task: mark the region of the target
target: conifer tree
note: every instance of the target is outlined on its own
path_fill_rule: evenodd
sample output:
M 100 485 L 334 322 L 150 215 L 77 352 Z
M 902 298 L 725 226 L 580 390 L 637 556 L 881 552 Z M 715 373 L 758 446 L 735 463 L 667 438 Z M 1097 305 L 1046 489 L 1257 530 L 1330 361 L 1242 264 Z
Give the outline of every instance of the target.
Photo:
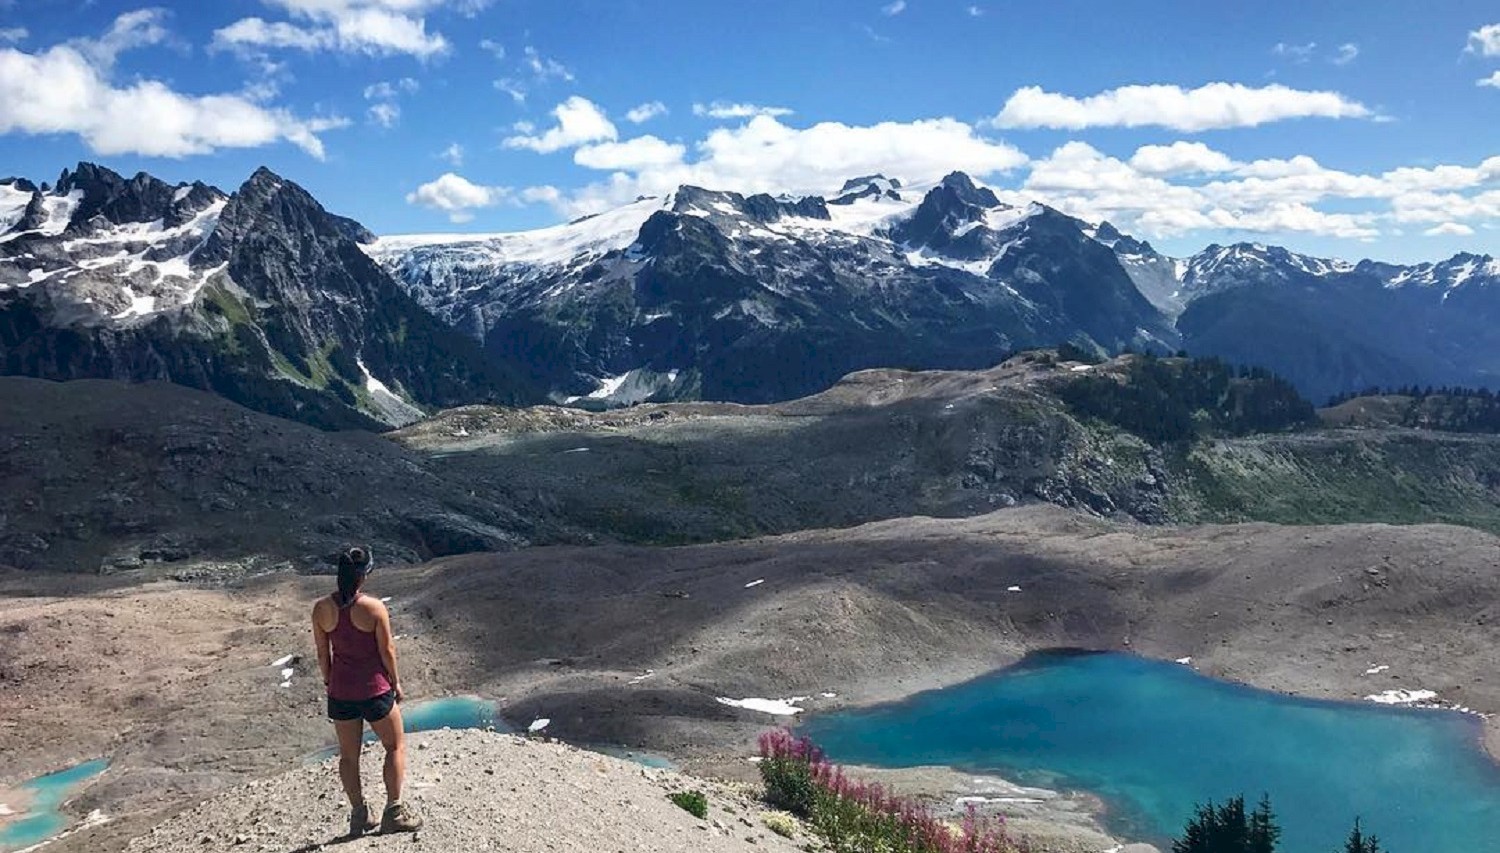
M 1344 848 L 1344 853 L 1383 853 L 1379 845 L 1378 838 L 1373 835 L 1366 837 L 1363 833 L 1359 818 L 1356 818 L 1353 828 Z

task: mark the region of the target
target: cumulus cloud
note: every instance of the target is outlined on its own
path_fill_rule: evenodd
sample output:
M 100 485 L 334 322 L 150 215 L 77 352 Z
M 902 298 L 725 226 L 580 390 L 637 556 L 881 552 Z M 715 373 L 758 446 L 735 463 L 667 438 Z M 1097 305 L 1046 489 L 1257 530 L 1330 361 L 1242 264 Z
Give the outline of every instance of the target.
M 792 115 L 793 111 L 785 107 L 763 106 L 747 103 L 736 103 L 721 101 L 714 101 L 709 104 L 694 103 L 691 110 L 695 116 L 719 119 L 749 118 L 760 116 L 782 117 Z
M 400 106 L 393 102 L 381 102 L 371 106 L 368 111 L 371 122 L 385 128 L 392 128 L 399 122 L 401 111 Z
M 1177 141 L 1169 145 L 1149 145 L 1140 147 L 1131 159 L 1129 164 L 1136 170 L 1149 175 L 1166 175 L 1225 172 L 1234 168 L 1234 161 L 1226 155 L 1198 142 Z
M 259 17 L 244 18 L 215 31 L 213 41 L 214 48 L 247 51 L 271 49 L 326 50 L 374 55 L 409 55 L 426 59 L 447 53 L 452 48 L 442 33 L 428 32 L 424 13 L 449 4 L 460 12 L 478 11 L 474 0 L 352 0 L 261 0 L 265 4 L 282 9 L 297 22 L 269 21 Z
M 1469 33 L 1466 51 L 1487 56 L 1500 56 L 1500 23 L 1483 26 Z
M 1482 78 L 1476 81 L 1476 85 L 1484 87 L 1491 87 L 1500 89 L 1500 71 L 1496 71 L 1489 78 Z
M 440 158 L 445 160 L 456 168 L 463 165 L 465 154 L 465 148 L 460 144 L 455 142 L 450 144 L 444 151 L 439 154 Z
M 882 14 L 889 16 L 895 16 L 900 14 L 906 10 L 907 6 L 906 0 L 895 0 L 881 7 Z
M 12 27 L 8 28 L 0 28 L 0 44 L 13 44 L 24 40 L 29 36 L 29 31 L 23 27 Z
M 1346 43 L 1338 46 L 1338 53 L 1328 61 L 1334 64 L 1342 66 L 1350 63 L 1360 55 L 1360 49 L 1355 43 Z
M 445 212 L 453 223 L 461 223 L 473 220 L 473 210 L 497 205 L 511 198 L 512 192 L 509 188 L 476 184 L 452 172 L 447 172 L 436 179 L 420 186 L 406 197 L 407 203 Z
M 1017 89 L 991 123 L 1001 128 L 1050 128 L 1076 130 L 1093 127 L 1128 127 L 1159 126 L 1189 132 L 1223 128 L 1255 126 L 1269 122 L 1305 117 L 1362 118 L 1374 115 L 1368 108 L 1335 92 L 1298 90 L 1277 84 L 1256 88 L 1216 81 L 1191 90 L 1173 85 L 1131 85 L 1083 98 L 1048 92 L 1036 86 Z
M 378 102 L 367 109 L 371 122 L 386 128 L 394 127 L 399 121 L 402 112 L 395 100 L 402 95 L 415 94 L 420 88 L 420 84 L 413 78 L 408 77 L 393 81 L 381 81 L 368 86 L 363 90 L 364 99 Z
M 607 179 L 570 192 L 558 192 L 550 202 L 567 216 L 595 213 L 643 195 L 665 194 L 683 183 L 745 192 L 833 192 L 850 176 L 880 172 L 910 180 L 933 180 L 957 168 L 981 177 L 1001 173 L 1025 164 L 1026 156 L 1009 144 L 984 138 L 969 124 L 948 118 L 858 126 L 826 122 L 802 128 L 788 126 L 773 116 L 756 116 L 742 126 L 716 128 L 692 147 L 669 144 L 653 137 L 640 137 L 613 145 L 588 146 L 575 151 L 574 162 L 611 173 Z
M 658 117 L 668 114 L 668 108 L 660 101 L 643 103 L 627 111 L 626 116 L 627 120 L 635 124 L 640 124 Z
M 648 135 L 634 138 L 623 142 L 608 142 L 581 147 L 574 153 L 574 161 L 579 165 L 598 170 L 626 170 L 639 171 L 680 165 L 686 153 L 686 146 L 666 142 L 654 136 Z
M 481 49 L 491 54 L 497 60 L 504 60 L 507 54 L 507 51 L 503 44 L 491 39 L 485 38 L 480 41 L 479 45 Z
M 268 106 L 247 93 L 195 95 L 181 93 L 158 80 L 135 79 L 121 86 L 110 79 L 114 58 L 120 51 L 165 39 L 158 15 L 122 14 L 104 37 L 61 44 L 32 54 L 8 47 L 0 51 L 0 134 L 77 134 L 94 153 L 176 157 L 210 153 L 225 148 L 250 148 L 288 140 L 319 160 L 325 153 L 319 133 L 348 125 L 340 118 L 302 119 L 283 109 Z
M 1374 174 L 1352 173 L 1326 167 L 1307 155 L 1242 162 L 1195 142 L 1140 147 L 1128 162 L 1107 155 L 1087 143 L 1073 141 L 1060 146 L 1050 155 L 1034 162 L 1022 187 L 1001 194 L 1013 203 L 1038 199 L 1086 219 L 1110 221 L 1148 237 L 1173 237 L 1200 230 L 1222 230 L 1272 234 L 1296 232 L 1366 240 L 1378 236 L 1382 225 L 1392 222 L 1437 223 L 1467 219 L 1482 221 L 1500 216 L 1500 190 L 1488 189 L 1500 182 L 1500 155 L 1471 166 L 1448 164 L 1429 167 L 1401 167 Z M 1327 211 L 1315 206 L 1330 200 L 1349 210 Z
M 548 153 L 589 143 L 615 140 L 619 137 L 617 129 L 600 108 L 582 96 L 572 96 L 553 109 L 552 114 L 556 120 L 556 126 L 539 135 L 531 135 L 532 131 L 522 126 L 519 134 L 505 139 L 503 143 L 507 148 L 527 149 L 540 153 Z
M 1449 221 L 1425 230 L 1423 233 L 1426 236 L 1471 236 L 1475 233 L 1473 228 L 1463 224 Z

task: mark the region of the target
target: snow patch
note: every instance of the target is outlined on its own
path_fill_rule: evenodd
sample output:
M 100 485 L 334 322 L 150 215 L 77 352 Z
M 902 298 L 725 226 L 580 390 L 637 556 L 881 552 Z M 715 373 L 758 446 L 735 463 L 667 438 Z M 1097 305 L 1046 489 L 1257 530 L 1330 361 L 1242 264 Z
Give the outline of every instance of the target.
M 361 357 L 357 357 L 356 362 L 364 378 L 364 385 L 379 413 L 384 419 L 399 426 L 403 426 L 426 417 L 422 411 L 391 391 L 385 384 L 371 374 Z
M 400 235 L 380 238 L 363 249 L 377 258 L 397 255 L 419 249 L 462 247 L 496 264 L 528 264 L 538 266 L 565 266 L 578 261 L 595 259 L 611 251 L 626 249 L 634 244 L 641 227 L 651 215 L 666 207 L 661 198 L 648 198 L 590 217 L 570 223 L 532 231 L 485 234 L 456 234 Z
M 1389 705 L 1406 705 L 1437 700 L 1437 693 L 1431 690 L 1417 689 L 1410 690 L 1402 689 L 1393 689 L 1364 697 L 1368 701 Z
M 537 718 L 527 728 L 528 733 L 539 733 L 548 727 L 551 722 L 550 718 Z
M 270 664 L 271 667 L 276 668 L 282 668 L 293 662 L 298 656 L 294 654 L 289 654 L 277 659 Z
M 1390 669 L 1390 665 L 1377 665 L 1365 670 L 1365 675 L 1377 675 Z
M 748 589 L 756 587 L 765 583 L 765 579 L 758 579 L 745 584 L 743 588 Z
M 719 697 L 715 701 L 726 706 L 761 712 L 776 716 L 794 716 L 804 710 L 796 705 L 806 701 L 810 697 L 793 697 L 788 699 L 780 700 L 757 698 L 735 699 Z

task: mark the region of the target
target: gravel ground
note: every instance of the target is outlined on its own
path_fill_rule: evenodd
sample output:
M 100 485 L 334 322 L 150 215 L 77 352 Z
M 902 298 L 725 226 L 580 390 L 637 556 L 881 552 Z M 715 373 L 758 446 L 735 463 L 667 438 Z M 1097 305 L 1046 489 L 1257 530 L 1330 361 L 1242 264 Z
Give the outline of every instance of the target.
M 714 698 L 816 696 L 804 706 L 809 713 L 885 701 L 965 680 L 1011 663 L 1029 650 L 1067 646 L 1127 650 L 1166 660 L 1188 657 L 1206 674 L 1311 697 L 1354 699 L 1392 689 L 1431 689 L 1446 701 L 1492 714 L 1500 711 L 1500 682 L 1494 679 L 1493 627 L 1500 616 L 1495 536 L 1457 527 L 1243 525 L 1164 528 L 1102 522 L 1051 508 L 1024 508 L 966 520 L 911 519 L 728 544 L 675 548 L 551 548 L 458 557 L 412 568 L 388 567 L 372 577 L 372 595 L 389 596 L 411 698 L 475 693 L 494 699 L 512 724 L 548 716 L 548 732 L 571 742 L 622 745 L 671 757 L 693 775 L 747 780 L 755 735 L 785 719 L 721 705 Z M 176 811 L 253 778 L 282 772 L 331 739 L 310 657 L 307 609 L 330 579 L 279 574 L 220 589 L 169 582 L 121 589 L 115 579 L 0 572 L 0 722 L 0 786 L 102 754 L 114 768 L 66 809 L 76 817 L 99 807 L 117 819 L 104 834 L 67 840 L 48 853 L 114 850 Z M 271 660 L 301 653 L 290 688 L 281 689 Z
M 659 851 L 663 853 L 733 853 L 801 850 L 800 844 L 771 833 L 760 819 L 765 809 L 743 791 L 561 745 L 478 731 L 445 731 L 412 735 L 409 743 L 408 801 L 426 822 L 416 835 L 369 835 L 353 841 L 342 840 L 348 811 L 331 762 L 304 768 L 229 791 L 171 819 L 129 845 L 130 853 L 201 853 L 220 850 L 305 853 L 326 848 L 344 851 L 506 851 L 510 853 L 604 853 L 608 851 Z M 669 792 L 702 789 L 711 804 L 707 819 L 699 820 L 668 800 Z M 381 749 L 367 749 L 363 766 L 367 796 L 378 802 Z

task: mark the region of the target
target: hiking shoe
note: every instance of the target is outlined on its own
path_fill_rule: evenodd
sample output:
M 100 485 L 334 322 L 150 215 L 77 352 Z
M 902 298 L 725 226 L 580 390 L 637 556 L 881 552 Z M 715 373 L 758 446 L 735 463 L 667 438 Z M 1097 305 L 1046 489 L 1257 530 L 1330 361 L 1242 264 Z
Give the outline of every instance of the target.
M 377 828 L 377 823 L 373 818 L 368 804 L 362 803 L 353 807 L 351 811 L 349 825 L 349 837 L 357 837 Z
M 414 832 L 421 828 L 423 821 L 411 811 L 405 803 L 399 801 L 386 806 L 380 825 L 381 833 Z

